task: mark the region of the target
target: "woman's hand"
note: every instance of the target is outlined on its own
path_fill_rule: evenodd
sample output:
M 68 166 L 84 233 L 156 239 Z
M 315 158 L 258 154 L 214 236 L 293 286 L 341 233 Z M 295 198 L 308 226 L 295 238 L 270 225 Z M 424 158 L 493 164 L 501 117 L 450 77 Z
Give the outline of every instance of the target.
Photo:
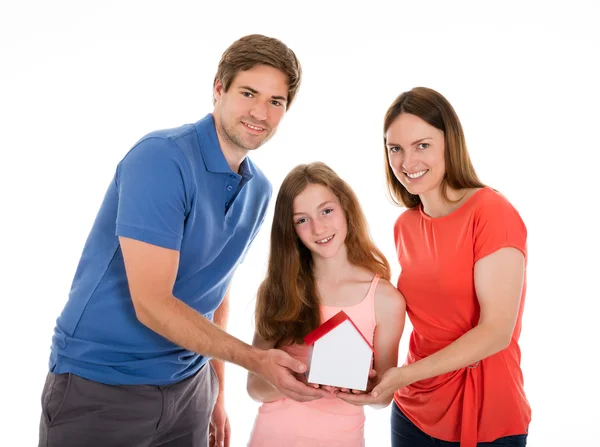
M 401 367 L 394 367 L 385 372 L 380 380 L 370 393 L 365 393 L 359 394 L 338 392 L 335 396 L 346 402 L 359 406 L 366 405 L 370 405 L 383 408 L 391 402 L 394 392 L 408 384 Z

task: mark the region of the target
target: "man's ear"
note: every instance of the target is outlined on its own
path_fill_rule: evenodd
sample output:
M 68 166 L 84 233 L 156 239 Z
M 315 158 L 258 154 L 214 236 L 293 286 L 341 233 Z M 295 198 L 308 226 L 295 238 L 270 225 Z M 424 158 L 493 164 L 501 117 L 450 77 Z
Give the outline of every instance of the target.
M 224 86 L 220 80 L 216 79 L 214 83 L 213 90 L 213 100 L 216 104 L 216 101 L 220 98 L 224 91 L 225 91 Z

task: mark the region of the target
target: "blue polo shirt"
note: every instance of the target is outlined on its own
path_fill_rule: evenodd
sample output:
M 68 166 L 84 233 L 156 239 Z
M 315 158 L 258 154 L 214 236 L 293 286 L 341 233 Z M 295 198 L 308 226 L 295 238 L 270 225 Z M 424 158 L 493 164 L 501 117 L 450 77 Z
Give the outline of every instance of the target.
M 140 323 L 136 317 L 129 290 L 118 237 L 123 236 L 181 252 L 173 295 L 210 319 L 221 302 L 236 269 L 263 222 L 272 190 L 271 185 L 262 172 L 247 157 L 240 167 L 240 173 L 234 173 L 227 164 L 218 142 L 213 116 L 209 114 L 199 122 L 174 129 L 157 131 L 144 136 L 119 163 L 87 240 L 73 281 L 68 300 L 56 324 L 51 349 L 50 370 L 56 374 L 70 372 L 88 379 L 108 384 L 139 384 L 162 385 L 177 382 L 195 373 L 209 359 L 180 347 Z

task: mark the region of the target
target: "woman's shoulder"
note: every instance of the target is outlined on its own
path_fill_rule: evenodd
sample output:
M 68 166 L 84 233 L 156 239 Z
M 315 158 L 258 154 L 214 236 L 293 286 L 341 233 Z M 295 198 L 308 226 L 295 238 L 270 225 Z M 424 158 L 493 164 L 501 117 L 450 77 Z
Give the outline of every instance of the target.
M 475 211 L 481 216 L 491 218 L 515 216 L 520 218 L 518 211 L 516 209 L 506 196 L 499 191 L 487 186 L 480 189 L 472 198 L 472 204 Z

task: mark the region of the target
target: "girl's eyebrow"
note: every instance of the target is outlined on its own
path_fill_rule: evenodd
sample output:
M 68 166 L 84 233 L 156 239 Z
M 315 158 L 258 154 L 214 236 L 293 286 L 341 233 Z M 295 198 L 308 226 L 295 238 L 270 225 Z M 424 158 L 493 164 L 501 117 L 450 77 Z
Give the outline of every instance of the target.
M 331 203 L 334 204 L 334 202 L 329 200 L 324 202 L 323 202 L 316 207 L 317 209 L 321 208 L 327 204 Z M 301 211 L 299 212 L 297 212 L 293 213 L 293 217 L 294 216 L 302 214 L 307 214 Z

